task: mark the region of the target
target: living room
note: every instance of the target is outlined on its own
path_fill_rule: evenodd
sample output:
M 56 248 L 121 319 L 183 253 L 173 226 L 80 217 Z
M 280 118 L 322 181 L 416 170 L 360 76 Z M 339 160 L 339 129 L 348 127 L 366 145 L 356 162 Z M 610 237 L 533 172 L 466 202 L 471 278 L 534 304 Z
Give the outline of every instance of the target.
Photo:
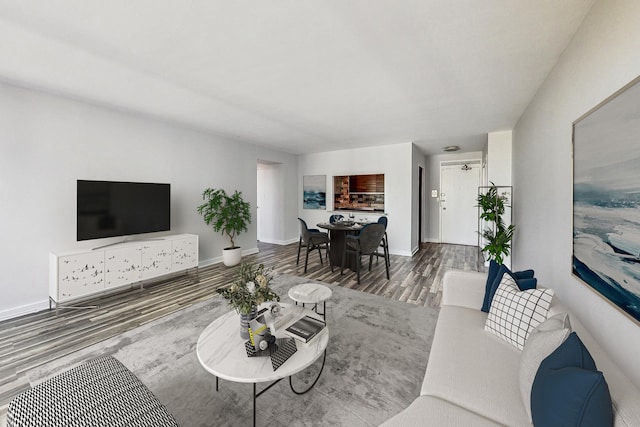
M 315 123 L 294 117 L 285 128 L 270 116 L 270 106 L 255 105 L 253 116 L 237 108 L 244 100 L 228 98 L 229 93 L 219 87 L 215 101 L 194 89 L 166 83 L 143 65 L 127 57 L 138 68 L 121 66 L 117 59 L 94 55 L 73 32 L 55 31 L 45 12 L 38 14 L 11 2 L 3 4 L 0 30 L 3 40 L 10 40 L 0 61 L 0 125 L 3 134 L 0 176 L 3 199 L 2 292 L 0 319 L 6 319 L 48 308 L 48 253 L 92 247 L 93 242 L 76 242 L 76 180 L 81 179 L 172 183 L 172 233 L 196 233 L 200 238 L 200 262 L 203 267 L 218 261 L 226 240 L 209 229 L 195 211 L 203 189 L 210 186 L 240 190 L 256 211 L 258 162 L 272 163 L 282 188 L 278 200 L 283 209 L 271 240 L 284 244 L 298 240 L 297 217 L 307 215 L 300 200 L 303 175 L 349 173 L 384 173 L 393 192 L 389 204 L 391 253 L 410 257 L 417 247 L 417 188 L 412 182 L 418 164 L 431 173 L 439 161 L 446 138 L 434 142 L 432 151 L 425 155 L 408 133 L 399 132 L 396 139 L 383 135 L 374 144 L 355 146 L 334 139 L 330 131 Z M 514 269 L 534 269 L 540 283 L 552 287 L 635 384 L 640 387 L 640 370 L 635 356 L 640 352 L 640 330 L 639 325 L 571 275 L 572 233 L 572 123 L 640 75 L 639 3 L 631 0 L 601 0 L 589 2 L 573 2 L 560 17 L 547 17 L 573 28 L 554 58 L 546 58 L 548 72 L 536 82 L 521 82 L 536 88 L 518 111 L 497 121 L 464 148 L 465 153 L 483 151 L 487 133 L 513 130 L 512 183 L 514 187 L 514 222 L 517 226 L 512 259 Z M 234 134 L 225 129 L 216 133 L 199 123 L 231 116 L 246 117 L 247 126 Z M 257 230 L 254 223 L 238 240 L 246 254 L 257 251 Z M 280 147 L 259 144 L 261 130 L 272 127 L 283 135 Z M 295 140 L 313 140 L 317 148 L 298 153 Z M 447 125 L 454 130 L 463 121 L 476 121 L 474 116 L 457 116 Z M 469 69 L 458 75 L 457 83 L 470 93 L 483 88 L 464 87 Z M 495 96 L 495 103 L 505 102 L 508 92 L 519 91 L 518 84 Z M 425 218 L 423 241 L 438 239 L 427 230 L 432 218 Z M 169 104 L 184 106 L 181 116 L 175 116 Z M 496 62 L 495 73 L 511 73 Z M 335 103 L 349 103 L 348 93 Z M 142 89 L 147 97 L 130 96 Z M 443 105 L 442 109 L 456 110 L 456 105 Z M 388 107 L 390 116 L 399 103 Z M 425 180 L 425 188 L 430 190 L 433 184 Z M 485 106 L 475 105 L 478 115 Z M 320 169 L 319 164 L 335 165 Z M 94 97 L 100 85 L 100 97 Z

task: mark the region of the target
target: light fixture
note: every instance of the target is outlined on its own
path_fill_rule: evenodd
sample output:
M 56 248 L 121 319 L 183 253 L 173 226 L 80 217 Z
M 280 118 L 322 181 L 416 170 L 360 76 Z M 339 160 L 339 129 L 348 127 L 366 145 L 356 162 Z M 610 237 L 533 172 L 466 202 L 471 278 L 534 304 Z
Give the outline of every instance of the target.
M 460 147 L 456 145 L 450 145 L 452 146 L 447 146 L 442 149 L 446 152 L 455 152 L 460 150 Z

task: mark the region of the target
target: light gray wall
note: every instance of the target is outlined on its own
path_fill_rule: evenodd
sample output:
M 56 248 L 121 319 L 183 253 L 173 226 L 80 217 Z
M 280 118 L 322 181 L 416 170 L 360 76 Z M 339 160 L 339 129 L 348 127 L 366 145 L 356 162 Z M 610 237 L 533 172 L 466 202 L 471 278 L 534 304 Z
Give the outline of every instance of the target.
M 310 227 L 320 222 L 327 222 L 333 205 L 333 176 L 340 175 L 369 174 L 385 173 L 385 210 L 389 217 L 388 234 L 389 238 L 390 252 L 394 254 L 410 256 L 414 248 L 412 241 L 412 227 L 413 203 L 415 196 L 412 190 L 413 168 L 412 157 L 413 143 L 402 143 L 398 144 L 301 155 L 299 159 L 299 194 L 297 195 L 299 216 L 305 220 Z M 327 175 L 327 210 L 303 209 L 302 198 L 302 184 L 304 175 Z M 358 217 L 376 221 L 379 214 L 367 213 L 358 213 Z
M 640 74 L 640 2 L 633 0 L 601 0 L 596 3 L 554 68 L 524 113 L 514 130 L 513 165 L 516 234 L 514 240 L 514 269 L 534 268 L 540 284 L 554 288 L 559 296 L 591 331 L 595 338 L 607 349 L 627 375 L 640 387 L 640 366 L 637 362 L 640 351 L 640 325 L 627 317 L 571 274 L 572 236 L 572 122 L 601 102 Z
M 10 317 L 26 312 L 48 307 L 48 253 L 85 248 L 113 242 L 119 239 L 76 242 L 76 179 L 160 182 L 170 183 L 172 187 L 172 233 L 194 233 L 200 236 L 200 262 L 207 263 L 218 261 L 227 242 L 225 238 L 206 227 L 194 208 L 201 202 L 201 191 L 208 186 L 242 190 L 245 199 L 251 203 L 252 217 L 256 214 L 257 159 L 282 163 L 281 170 L 283 199 L 292 200 L 297 192 L 297 157 L 238 142 L 228 142 L 216 137 L 179 126 L 0 83 L 0 193 L 2 197 L 0 216 L 2 243 L 0 247 L 0 318 Z M 255 220 L 247 231 L 237 239 L 245 252 L 257 251 Z M 295 224 L 296 204 L 281 202 L 283 223 Z M 281 228 L 280 240 L 290 240 L 297 235 L 296 228 Z M 152 237 L 167 233 L 154 233 L 143 237 Z

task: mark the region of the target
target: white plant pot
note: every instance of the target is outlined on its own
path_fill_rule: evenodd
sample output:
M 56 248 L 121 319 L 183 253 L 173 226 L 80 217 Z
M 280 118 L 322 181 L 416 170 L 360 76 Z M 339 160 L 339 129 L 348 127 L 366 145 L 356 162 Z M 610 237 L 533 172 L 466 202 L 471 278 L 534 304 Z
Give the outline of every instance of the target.
M 223 262 L 225 266 L 229 267 L 237 265 L 240 263 L 242 256 L 242 251 L 240 247 L 234 248 L 227 248 L 223 249 Z

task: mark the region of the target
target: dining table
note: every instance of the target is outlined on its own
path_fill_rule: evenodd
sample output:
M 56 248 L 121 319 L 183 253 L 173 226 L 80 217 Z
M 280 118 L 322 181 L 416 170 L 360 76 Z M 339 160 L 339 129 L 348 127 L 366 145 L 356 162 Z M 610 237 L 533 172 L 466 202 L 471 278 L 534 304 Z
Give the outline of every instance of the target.
M 317 227 L 328 230 L 330 236 L 329 255 L 331 262 L 334 267 L 342 265 L 342 257 L 344 252 L 346 236 L 350 234 L 357 234 L 363 226 L 370 222 L 339 221 L 334 223 L 326 222 L 317 223 Z M 345 262 L 345 266 L 349 268 L 353 271 L 356 271 L 357 267 L 355 255 L 348 253 Z

